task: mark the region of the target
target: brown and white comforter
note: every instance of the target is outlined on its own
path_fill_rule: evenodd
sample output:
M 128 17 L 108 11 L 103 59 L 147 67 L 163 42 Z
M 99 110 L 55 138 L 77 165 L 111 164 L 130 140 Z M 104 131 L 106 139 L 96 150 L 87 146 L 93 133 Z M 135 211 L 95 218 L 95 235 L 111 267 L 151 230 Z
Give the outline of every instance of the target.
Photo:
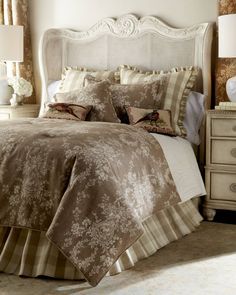
M 48 119 L 27 119 L 29 120 L 10 121 L 0 123 L 0 226 L 7 226 L 28 228 L 47 232 L 47 236 L 75 266 L 79 268 L 91 285 L 96 285 L 105 275 L 109 269 L 124 251 L 138 239 L 143 234 L 142 221 L 159 210 L 179 202 L 180 198 L 162 150 L 156 139 L 145 131 L 127 125 L 107 123 L 69 121 Z

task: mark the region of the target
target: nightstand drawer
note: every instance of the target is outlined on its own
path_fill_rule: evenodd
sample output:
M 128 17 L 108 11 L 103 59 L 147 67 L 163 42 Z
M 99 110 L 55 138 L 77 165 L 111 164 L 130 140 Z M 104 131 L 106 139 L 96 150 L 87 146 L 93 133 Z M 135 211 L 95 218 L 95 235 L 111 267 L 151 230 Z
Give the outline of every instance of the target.
M 214 139 L 215 140 L 212 140 L 211 163 L 214 164 L 232 165 L 236 165 L 236 140 L 218 140 Z
M 23 112 L 14 113 L 13 111 L 11 118 L 13 119 L 22 118 L 32 118 L 36 117 L 36 113 L 32 111 L 26 112 L 23 111 Z
M 219 200 L 236 201 L 236 173 L 216 172 L 211 172 L 211 199 L 214 200 Z
M 212 124 L 211 135 L 215 137 L 215 136 L 224 137 L 235 137 L 236 135 L 236 119 L 229 119 L 213 118 L 212 120 Z
M 0 105 L 0 120 L 14 119 L 23 118 L 34 118 L 38 116 L 39 110 L 39 105 L 33 104 L 28 104 L 24 105 L 20 105 L 15 107 L 13 107 L 9 105 Z

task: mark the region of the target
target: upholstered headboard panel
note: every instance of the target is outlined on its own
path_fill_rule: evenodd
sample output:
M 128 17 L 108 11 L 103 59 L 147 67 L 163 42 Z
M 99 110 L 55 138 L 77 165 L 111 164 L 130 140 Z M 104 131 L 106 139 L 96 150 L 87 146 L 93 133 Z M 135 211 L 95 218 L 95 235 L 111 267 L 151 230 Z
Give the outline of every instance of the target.
M 47 86 L 50 80 L 60 80 L 62 71 L 65 66 L 77 66 L 95 69 L 116 69 L 119 65 L 124 64 L 136 66 L 146 70 L 159 69 L 167 70 L 174 67 L 197 65 L 202 71 L 202 75 L 199 79 L 198 84 L 198 90 L 202 92 L 208 97 L 206 105 L 209 109 L 211 97 L 211 57 L 212 31 L 212 24 L 207 23 L 195 25 L 189 28 L 179 29 L 172 28 L 168 26 L 155 17 L 149 16 L 139 19 L 133 15 L 125 15 L 116 20 L 111 18 L 103 19 L 87 31 L 79 32 L 63 29 L 51 29 L 45 32 L 41 42 L 40 55 L 40 63 L 42 82 L 42 103 L 47 102 Z

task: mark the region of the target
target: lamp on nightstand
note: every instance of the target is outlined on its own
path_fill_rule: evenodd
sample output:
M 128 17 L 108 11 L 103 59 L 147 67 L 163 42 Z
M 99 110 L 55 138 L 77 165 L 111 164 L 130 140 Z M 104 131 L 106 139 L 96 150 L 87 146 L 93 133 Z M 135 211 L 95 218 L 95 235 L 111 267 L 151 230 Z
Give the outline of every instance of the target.
M 218 19 L 219 31 L 219 57 L 224 58 L 236 58 L 236 36 L 235 32 L 236 26 L 236 14 L 228 14 L 230 15 L 226 15 L 220 16 Z M 236 102 L 236 76 L 229 79 L 226 84 L 226 88 L 227 94 L 231 102 Z
M 9 25 L 0 25 L 0 104 L 10 104 L 10 99 L 12 95 L 12 88 L 8 87 L 7 74 L 6 65 L 4 62 L 23 62 L 23 26 Z

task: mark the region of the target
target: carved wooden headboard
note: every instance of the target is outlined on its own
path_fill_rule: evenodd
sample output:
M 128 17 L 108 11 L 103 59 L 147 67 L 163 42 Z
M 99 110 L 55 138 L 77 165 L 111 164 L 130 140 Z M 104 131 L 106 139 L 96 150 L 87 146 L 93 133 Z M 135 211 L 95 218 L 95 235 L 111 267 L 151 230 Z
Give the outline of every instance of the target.
M 40 52 L 40 67 L 42 82 L 42 107 L 48 100 L 48 96 L 47 87 L 51 80 L 60 80 L 62 71 L 65 66 L 78 66 L 93 69 L 116 69 L 119 65 L 124 64 L 133 65 L 148 70 L 167 70 L 174 67 L 185 66 L 198 66 L 201 70 L 201 75 L 198 82 L 198 90 L 206 95 L 206 109 L 210 108 L 211 104 L 211 51 L 213 32 L 213 24 L 209 23 L 205 23 L 199 24 L 186 28 L 179 29 L 173 28 L 165 24 L 157 18 L 152 16 L 147 16 L 140 19 L 133 15 L 125 15 L 117 19 L 107 18 L 100 21 L 88 30 L 79 32 L 65 29 L 51 29 L 46 31 L 41 41 Z

